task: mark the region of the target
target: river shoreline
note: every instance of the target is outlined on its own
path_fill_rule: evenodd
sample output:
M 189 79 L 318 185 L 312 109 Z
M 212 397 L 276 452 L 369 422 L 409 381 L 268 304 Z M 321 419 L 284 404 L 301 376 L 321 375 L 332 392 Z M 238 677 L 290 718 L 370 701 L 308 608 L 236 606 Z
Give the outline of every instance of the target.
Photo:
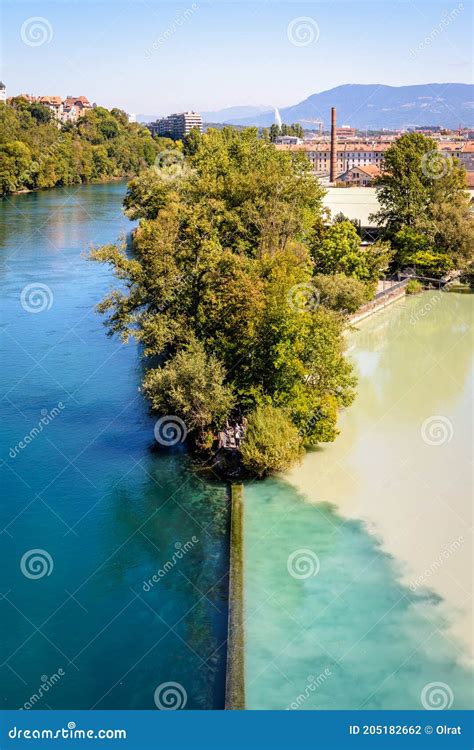
M 111 177 L 107 179 L 93 180 L 75 183 L 66 186 L 58 185 L 54 185 L 46 187 L 30 189 L 25 188 L 20 190 L 7 193 L 1 196 L 2 199 L 6 199 L 10 196 L 18 196 L 47 191 L 71 188 L 78 188 L 88 186 L 101 185 L 105 185 L 117 182 L 122 182 L 129 181 L 137 175 L 130 174 L 130 175 L 117 176 Z

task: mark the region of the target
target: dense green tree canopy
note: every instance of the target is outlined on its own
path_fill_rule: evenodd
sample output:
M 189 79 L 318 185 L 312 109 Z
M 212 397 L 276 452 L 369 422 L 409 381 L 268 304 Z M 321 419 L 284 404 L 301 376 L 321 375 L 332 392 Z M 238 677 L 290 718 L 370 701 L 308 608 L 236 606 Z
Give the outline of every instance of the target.
M 272 124 L 269 129 L 264 129 L 263 134 L 264 139 L 273 142 L 275 141 L 277 137 L 282 135 L 295 136 L 303 139 L 304 135 L 304 128 L 298 123 L 294 123 L 290 125 L 284 124 L 280 126 L 276 124 Z
M 465 266 L 472 257 L 474 242 L 474 228 L 469 209 L 469 196 L 466 190 L 465 170 L 454 156 L 439 151 L 433 140 L 419 133 L 411 133 L 402 136 L 386 151 L 384 162 L 384 171 L 378 181 L 378 200 L 381 206 L 375 217 L 382 228 L 385 238 L 391 241 L 395 252 L 395 267 L 416 266 L 419 271 L 440 275 L 452 268 Z
M 134 237 L 135 254 L 131 258 L 123 247 L 109 246 L 95 250 L 94 258 L 110 263 L 124 284 L 105 299 L 99 308 L 108 314 L 109 329 L 127 339 L 131 334 L 143 343 L 145 357 L 160 357 L 160 366 L 151 366 L 145 378 L 145 390 L 155 409 L 175 412 L 185 420 L 189 431 L 200 431 L 200 442 L 206 442 L 206 429 L 212 434 L 232 412 L 233 405 L 248 415 L 263 407 L 273 407 L 291 427 L 299 445 L 335 439 L 337 410 L 353 401 L 355 380 L 343 353 L 343 315 L 318 303 L 313 281 L 314 263 L 312 255 L 318 238 L 325 235 L 322 218 L 322 189 L 312 176 L 306 159 L 276 150 L 252 129 L 241 132 L 228 128 L 197 137 L 182 169 L 170 176 L 167 167 L 142 174 L 131 183 L 126 201 L 128 213 L 141 221 Z M 209 398 L 204 417 L 196 421 L 195 412 L 200 412 L 207 378 Z M 193 349 L 196 362 L 191 364 L 189 342 L 198 342 L 199 354 Z M 194 377 L 200 405 L 197 409 L 193 392 Z
M 324 274 L 343 274 L 351 276 L 364 282 L 374 284 L 387 271 L 392 255 L 389 245 L 385 243 L 376 243 L 365 248 L 361 247 L 361 241 L 357 230 L 352 222 L 345 220 L 339 220 L 326 229 L 313 248 L 313 255 L 317 272 Z
M 67 185 L 133 175 L 154 162 L 158 147 L 147 129 L 137 124 L 130 124 L 125 113 L 117 109 L 111 111 L 98 107 L 91 110 L 75 124 L 71 123 L 61 126 L 53 119 L 48 108 L 38 103 L 29 103 L 20 97 L 0 107 L 0 196 L 16 191 Z

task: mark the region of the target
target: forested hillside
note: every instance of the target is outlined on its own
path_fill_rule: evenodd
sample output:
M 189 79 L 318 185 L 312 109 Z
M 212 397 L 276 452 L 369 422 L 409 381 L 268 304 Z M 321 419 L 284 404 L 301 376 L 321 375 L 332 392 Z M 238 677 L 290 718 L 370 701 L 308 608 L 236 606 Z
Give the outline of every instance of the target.
M 58 126 L 47 107 L 37 103 L 30 103 L 21 98 L 17 98 L 0 107 L 0 194 L 4 195 L 18 191 L 99 181 L 138 174 L 143 168 L 151 165 L 159 148 L 147 129 L 137 123 L 129 123 L 126 113 L 118 109 L 108 110 L 99 106 L 90 110 L 77 122 Z

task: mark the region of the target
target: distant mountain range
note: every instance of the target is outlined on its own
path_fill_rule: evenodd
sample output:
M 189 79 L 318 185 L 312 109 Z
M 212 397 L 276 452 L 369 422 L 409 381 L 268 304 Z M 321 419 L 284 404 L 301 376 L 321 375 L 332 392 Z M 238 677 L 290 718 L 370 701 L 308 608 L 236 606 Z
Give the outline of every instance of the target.
M 229 107 L 215 111 L 205 111 L 201 112 L 203 122 L 217 124 L 230 123 L 231 121 L 245 118 L 250 119 L 255 118 L 266 112 L 275 111 L 269 106 L 245 106 L 239 106 Z M 164 116 L 155 114 L 150 115 L 144 114 L 137 115 L 137 122 L 147 123 L 151 122 Z
M 235 106 L 215 111 L 201 112 L 203 122 L 210 123 L 229 123 L 243 119 L 249 120 L 253 120 L 264 114 L 273 113 L 274 109 L 269 106 Z
M 288 124 L 297 122 L 307 129 L 314 129 L 316 121 L 323 120 L 325 130 L 329 128 L 331 106 L 336 106 L 338 126 L 346 124 L 359 129 L 400 129 L 412 126 L 435 125 L 448 128 L 472 127 L 474 122 L 474 85 L 454 83 L 440 84 L 433 83 L 398 87 L 374 84 L 346 84 L 310 96 L 302 102 L 279 110 L 283 122 Z M 272 107 L 236 107 L 202 113 L 204 123 L 225 123 L 244 126 L 249 125 L 268 126 L 275 122 L 275 112 Z

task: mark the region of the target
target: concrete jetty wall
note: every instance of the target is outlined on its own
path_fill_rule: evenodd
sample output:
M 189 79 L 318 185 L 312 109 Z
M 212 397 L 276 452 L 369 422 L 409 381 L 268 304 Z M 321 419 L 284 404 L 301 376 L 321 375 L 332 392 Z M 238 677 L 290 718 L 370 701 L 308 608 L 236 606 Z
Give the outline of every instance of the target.
M 230 544 L 229 597 L 229 610 L 227 656 L 226 693 L 225 707 L 229 710 L 245 710 L 244 659 L 244 611 L 243 586 L 243 484 L 231 484 L 231 521 Z

